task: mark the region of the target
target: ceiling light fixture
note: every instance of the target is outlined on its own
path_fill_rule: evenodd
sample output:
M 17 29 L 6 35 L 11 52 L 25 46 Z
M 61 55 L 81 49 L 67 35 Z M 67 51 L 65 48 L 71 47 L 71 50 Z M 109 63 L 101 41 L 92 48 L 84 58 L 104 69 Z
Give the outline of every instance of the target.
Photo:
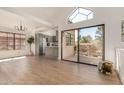
M 20 25 L 18 27 L 16 24 L 15 29 L 18 31 L 25 31 L 27 28 L 26 27 L 22 25 L 22 21 L 20 21 Z

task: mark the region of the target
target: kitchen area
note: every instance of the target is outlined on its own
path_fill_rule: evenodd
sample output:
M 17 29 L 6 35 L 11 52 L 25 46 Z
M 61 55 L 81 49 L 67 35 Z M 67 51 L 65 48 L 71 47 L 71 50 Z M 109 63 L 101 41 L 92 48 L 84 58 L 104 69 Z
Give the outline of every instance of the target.
M 36 55 L 40 56 L 44 56 L 44 57 L 57 59 L 58 57 L 58 31 L 54 30 L 50 30 L 48 31 L 43 31 L 36 33 L 35 38 L 36 42 L 35 40 L 35 45 L 36 47 L 35 46 Z

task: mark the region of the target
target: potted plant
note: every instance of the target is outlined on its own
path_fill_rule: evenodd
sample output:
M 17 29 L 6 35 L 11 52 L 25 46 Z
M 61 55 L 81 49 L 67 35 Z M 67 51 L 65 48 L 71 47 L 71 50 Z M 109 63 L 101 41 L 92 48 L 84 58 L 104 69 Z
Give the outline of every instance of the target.
M 33 54 L 31 47 L 34 42 L 34 38 L 35 37 L 31 36 L 27 39 L 27 41 L 29 45 L 30 51 L 30 55 L 34 55 Z
M 113 65 L 111 61 L 106 60 L 104 61 L 99 62 L 98 68 L 100 72 L 103 72 L 105 74 L 111 74 L 113 70 Z

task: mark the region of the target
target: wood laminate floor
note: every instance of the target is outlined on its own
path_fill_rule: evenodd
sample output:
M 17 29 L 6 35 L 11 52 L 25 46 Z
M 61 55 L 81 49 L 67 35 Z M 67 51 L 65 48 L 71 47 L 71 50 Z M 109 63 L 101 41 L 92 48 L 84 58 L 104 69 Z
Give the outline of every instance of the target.
M 119 79 L 118 78 L 116 73 L 114 72 L 111 76 L 103 75 L 102 73 L 98 72 L 97 67 L 93 66 L 90 66 L 82 64 L 75 63 L 63 61 L 53 60 L 55 59 L 48 59 L 43 57 L 39 57 L 33 56 L 32 57 L 28 57 L 20 59 L 13 60 L 4 62 L 0 62 L 0 84 L 12 84 L 16 85 L 25 84 L 27 85 L 32 84 L 34 85 L 35 84 L 39 85 L 44 84 L 51 85 L 58 84 L 56 85 L 66 84 L 70 85 L 71 84 L 87 84 L 85 85 L 94 84 L 100 85 L 103 84 L 121 84 Z

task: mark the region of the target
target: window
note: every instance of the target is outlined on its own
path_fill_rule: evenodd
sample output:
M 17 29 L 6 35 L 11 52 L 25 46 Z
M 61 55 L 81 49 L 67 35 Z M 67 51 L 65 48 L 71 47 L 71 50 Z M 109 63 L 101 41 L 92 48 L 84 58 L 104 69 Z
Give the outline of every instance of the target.
M 14 34 L 10 33 L 8 33 L 8 50 L 13 50 L 14 48 Z
M 0 50 L 18 50 L 26 48 L 25 47 L 25 40 L 26 36 L 23 34 L 10 33 L 6 32 L 0 32 Z
M 19 50 L 20 48 L 21 50 L 21 35 L 19 34 L 15 34 L 15 49 Z
M 70 23 L 74 23 L 81 22 L 81 21 L 93 19 L 93 12 L 91 10 L 82 8 L 76 8 L 76 10 L 71 14 L 73 15 L 69 16 L 68 21 Z
M 15 49 L 19 50 L 20 49 L 24 49 L 25 47 L 25 37 L 26 39 L 25 35 L 21 34 L 15 34 Z
M 25 40 L 26 36 L 25 35 L 21 35 L 21 49 L 24 49 L 25 47 L 25 42 L 26 44 Z
M 7 50 L 7 33 L 0 32 L 0 50 Z
M 67 33 L 66 38 L 66 46 L 73 46 L 74 42 L 74 37 L 71 33 Z

